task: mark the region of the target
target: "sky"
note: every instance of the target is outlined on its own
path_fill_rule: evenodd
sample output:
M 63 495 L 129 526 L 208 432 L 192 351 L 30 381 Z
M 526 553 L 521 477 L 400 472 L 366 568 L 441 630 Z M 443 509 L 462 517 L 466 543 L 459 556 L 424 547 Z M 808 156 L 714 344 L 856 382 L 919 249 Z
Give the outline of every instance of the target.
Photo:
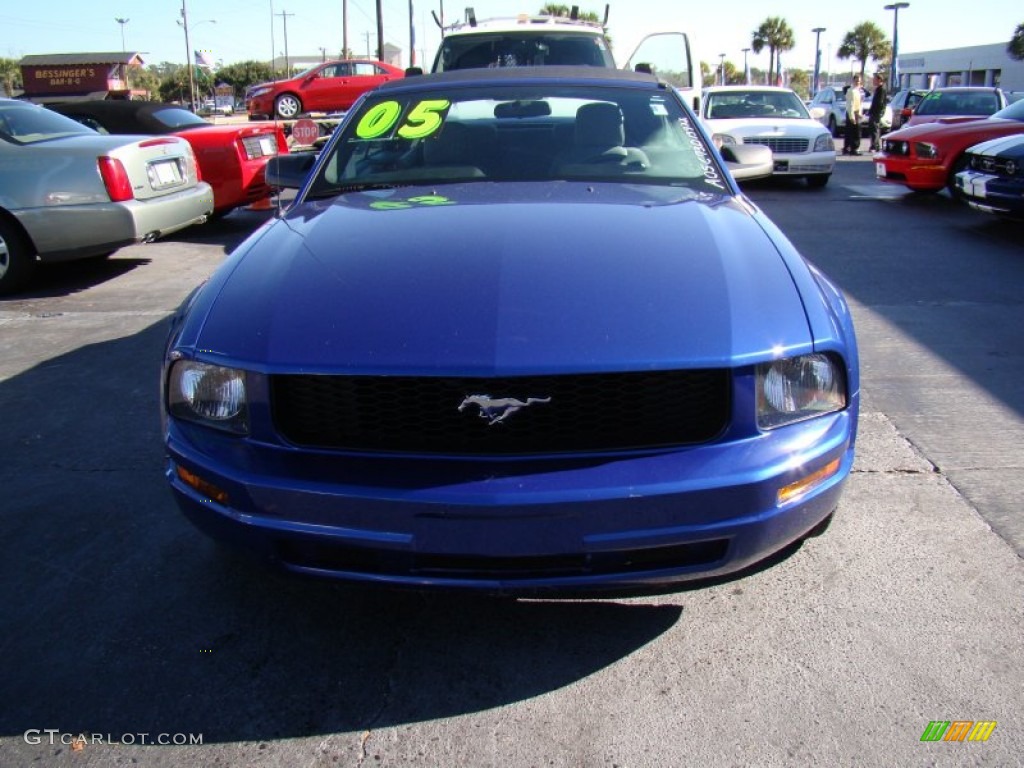
M 190 45 L 224 64 L 253 59 L 266 61 L 285 52 L 286 29 L 289 58 L 319 56 L 323 47 L 329 57 L 339 54 L 344 37 L 343 10 L 347 5 L 348 46 L 358 55 L 376 54 L 376 0 L 48 0 L 44 3 L 6 2 L 0 14 L 0 57 L 20 59 L 23 55 L 118 51 L 124 49 L 140 53 L 146 65 L 168 61 L 184 64 L 187 53 L 181 20 L 183 4 L 188 13 Z M 623 64 L 645 33 L 675 30 L 687 31 L 698 58 L 716 67 L 723 52 L 738 70 L 743 68 L 743 47 L 749 47 L 752 32 L 769 16 L 782 16 L 794 31 L 797 47 L 784 55 L 783 66 L 813 69 L 816 26 L 825 28 L 820 37 L 823 71 L 832 57 L 835 72 L 850 72 L 852 63 L 834 58 L 845 34 L 864 21 L 874 22 L 892 38 L 894 13 L 883 9 L 891 0 L 862 3 L 824 3 L 819 0 L 727 0 L 723 3 L 694 0 L 621 0 L 610 3 L 609 32 L 617 60 Z M 1018 24 L 1024 23 L 1024 7 L 1020 0 L 910 0 L 910 6 L 899 11 L 899 53 L 906 53 L 1008 42 Z M 403 49 L 402 65 L 409 65 L 410 15 L 415 29 L 415 63 L 430 65 L 441 36 L 430 12 L 443 13 L 446 25 L 460 19 L 466 6 L 473 3 L 478 19 L 536 12 L 545 2 L 523 5 L 507 0 L 469 0 L 444 7 L 443 0 L 413 0 L 411 15 L 410 0 L 382 0 L 384 40 Z M 768 69 L 768 49 L 759 54 L 748 53 L 750 67 Z M 604 13 L 605 3 L 580 4 L 580 10 Z

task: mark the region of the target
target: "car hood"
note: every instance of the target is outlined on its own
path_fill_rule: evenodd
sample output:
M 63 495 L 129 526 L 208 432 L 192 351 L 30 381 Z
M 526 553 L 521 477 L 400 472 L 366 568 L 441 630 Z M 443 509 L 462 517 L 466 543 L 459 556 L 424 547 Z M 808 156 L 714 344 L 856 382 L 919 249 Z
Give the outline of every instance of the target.
M 1024 132 L 1024 121 L 990 117 L 986 118 L 954 121 L 936 121 L 905 127 L 886 135 L 887 139 L 902 141 L 921 140 L 925 138 L 940 137 L 963 137 L 976 134 L 983 138 L 986 134 L 1003 134 L 1019 132 Z
M 812 139 L 826 132 L 825 127 L 816 119 L 781 118 L 775 119 L 766 118 L 754 120 L 746 119 L 712 119 L 704 121 L 709 133 L 727 133 L 734 136 L 745 137 L 796 137 Z
M 985 141 L 969 148 L 970 154 L 989 156 L 1001 156 L 1007 158 L 1024 158 L 1024 127 L 1023 125 L 1020 134 L 1005 136 Z
M 699 201 L 688 190 L 579 183 L 509 185 L 482 183 L 352 194 L 299 206 L 245 243 L 221 269 L 198 300 L 178 344 L 209 360 L 269 371 L 388 373 L 486 375 L 578 371 L 604 371 L 733 365 L 811 350 L 810 327 L 791 273 L 773 237 L 784 238 L 744 199 L 713 195 Z M 651 196 L 673 193 L 675 202 Z

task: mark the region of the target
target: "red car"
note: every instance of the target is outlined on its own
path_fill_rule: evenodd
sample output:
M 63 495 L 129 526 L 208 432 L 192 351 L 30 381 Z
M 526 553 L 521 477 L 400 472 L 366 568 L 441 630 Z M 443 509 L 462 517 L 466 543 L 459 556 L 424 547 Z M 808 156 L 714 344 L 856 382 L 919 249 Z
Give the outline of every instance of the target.
M 280 125 L 212 124 L 181 106 L 143 101 L 105 100 L 47 105 L 52 109 L 104 134 L 175 135 L 187 140 L 193 148 L 201 176 L 214 190 L 214 216 L 224 215 L 234 209 L 270 197 L 271 191 L 265 181 L 264 170 L 268 158 L 288 152 L 287 140 Z
M 389 80 L 404 77 L 404 70 L 384 62 L 372 60 L 341 60 L 326 62 L 310 69 L 288 80 L 259 84 L 249 88 L 246 95 L 246 107 L 250 119 L 270 118 L 293 119 L 303 113 L 347 110 L 361 94 Z
M 998 88 L 974 86 L 939 87 L 926 93 L 913 109 L 912 114 L 906 119 L 906 125 L 910 126 L 937 121 L 943 118 L 959 117 L 964 120 L 974 120 L 988 117 L 1007 106 L 1009 102 L 1005 92 Z
M 1024 134 L 1024 99 L 1004 108 L 990 117 L 966 121 L 957 118 L 941 119 L 934 122 L 902 128 L 884 136 L 882 142 L 882 151 L 874 155 L 877 177 L 885 181 L 903 184 L 912 190 L 920 192 L 936 192 L 945 188 L 956 194 L 955 175 L 966 167 L 965 151 L 973 145 L 992 139 L 1015 134 Z

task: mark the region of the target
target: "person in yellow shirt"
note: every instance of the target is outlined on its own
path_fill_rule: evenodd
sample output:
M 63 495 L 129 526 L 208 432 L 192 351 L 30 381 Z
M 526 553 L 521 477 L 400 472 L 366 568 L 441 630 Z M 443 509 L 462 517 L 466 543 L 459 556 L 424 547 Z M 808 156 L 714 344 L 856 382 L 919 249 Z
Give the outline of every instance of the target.
M 854 75 L 851 85 L 846 89 L 846 116 L 843 155 L 860 155 L 861 134 L 860 121 L 862 105 L 861 80 L 860 75 Z

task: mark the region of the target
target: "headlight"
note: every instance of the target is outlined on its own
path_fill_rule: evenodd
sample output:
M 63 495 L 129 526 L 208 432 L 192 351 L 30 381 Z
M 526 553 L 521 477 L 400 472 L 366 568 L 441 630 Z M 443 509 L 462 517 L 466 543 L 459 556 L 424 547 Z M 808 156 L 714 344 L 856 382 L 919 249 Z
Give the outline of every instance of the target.
M 914 144 L 915 152 L 918 158 L 933 159 L 938 157 L 938 148 L 933 144 L 925 142 L 919 142 Z
M 248 434 L 248 415 L 245 371 L 188 360 L 179 360 L 172 365 L 168 387 L 168 412 L 175 417 L 238 434 Z
M 247 98 L 253 98 L 261 96 L 266 94 L 272 91 L 274 89 L 271 87 L 264 87 L 262 88 L 257 88 L 251 91 L 247 96 Z
M 815 152 L 834 151 L 835 149 L 833 138 L 829 133 L 822 133 L 815 139 L 813 150 Z
M 731 135 L 722 133 L 716 133 L 712 135 L 712 140 L 716 147 L 720 148 L 725 145 L 734 145 L 737 143 Z
M 838 360 L 826 354 L 812 354 L 803 356 L 778 360 L 757 366 L 757 420 L 760 428 L 771 429 L 844 409 L 847 403 L 845 373 Z

